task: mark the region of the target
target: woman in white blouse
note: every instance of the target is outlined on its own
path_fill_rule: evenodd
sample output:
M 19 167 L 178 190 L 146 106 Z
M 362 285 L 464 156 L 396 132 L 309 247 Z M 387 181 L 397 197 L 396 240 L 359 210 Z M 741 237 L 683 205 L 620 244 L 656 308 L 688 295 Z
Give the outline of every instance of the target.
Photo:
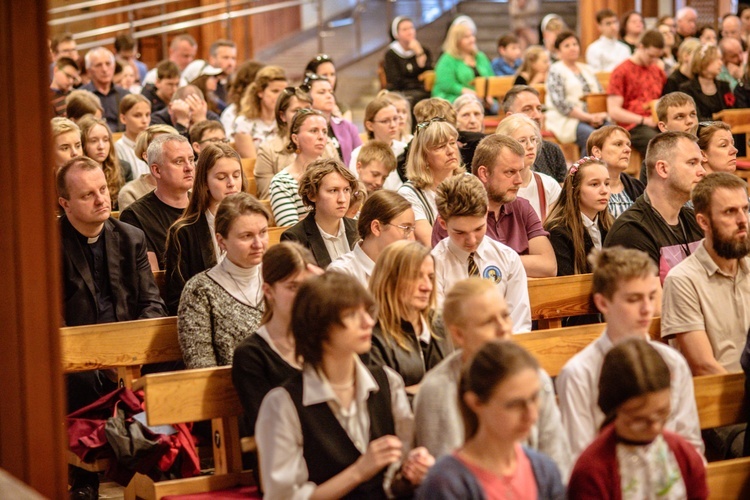
M 265 499 L 316 498 L 340 498 L 348 495 L 358 498 L 386 499 L 387 493 L 397 495 L 419 484 L 434 460 L 423 447 L 409 451 L 413 438 L 413 418 L 402 380 L 389 368 L 367 368 L 358 357 L 370 350 L 374 313 L 372 296 L 352 277 L 334 272 L 311 278 L 301 285 L 293 305 L 291 325 L 297 353 L 304 359 L 303 371 L 269 393 L 261 404 L 255 430 L 260 460 L 260 470 Z
M 503 119 L 498 126 L 495 133 L 509 136 L 519 142 L 523 147 L 525 152 L 524 159 L 524 166 L 521 171 L 522 185 L 518 192 L 517 196 L 528 200 L 543 223 L 561 192 L 561 187 L 553 177 L 536 171 L 532 171 L 532 167 L 542 146 L 541 132 L 537 123 L 526 115 L 518 113 Z
M 278 130 L 275 115 L 276 100 L 287 85 L 287 80 L 283 68 L 276 66 L 266 66 L 256 74 L 255 81 L 246 89 L 241 101 L 240 111 L 234 123 L 233 136 L 237 150 L 243 158 L 255 158 L 257 149 L 264 140 L 272 136 Z
M 417 130 L 411 144 L 407 167 L 407 176 L 409 180 L 398 189 L 399 193 L 411 203 L 416 222 L 415 238 L 424 245 L 430 247 L 433 226 L 437 217 L 436 196 L 436 187 L 449 176 L 465 173 L 457 143 L 458 133 L 455 127 L 442 118 L 434 118 L 417 125 Z

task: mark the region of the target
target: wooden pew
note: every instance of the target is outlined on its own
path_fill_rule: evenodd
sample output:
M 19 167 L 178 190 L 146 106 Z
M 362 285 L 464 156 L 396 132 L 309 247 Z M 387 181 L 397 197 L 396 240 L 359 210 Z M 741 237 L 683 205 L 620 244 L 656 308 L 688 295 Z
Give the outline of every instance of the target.
M 607 93 L 591 93 L 582 96 L 581 101 L 585 102 L 589 113 L 594 113 L 607 112 Z
M 220 367 L 147 375 L 136 381 L 134 388 L 143 390 L 145 395 L 147 420 L 149 426 L 212 420 L 214 468 L 214 475 L 154 482 L 145 476 L 138 474 L 134 477 L 136 498 L 159 499 L 166 495 L 173 495 L 205 492 L 231 488 L 236 486 L 254 484 L 251 471 L 242 469 L 241 453 L 242 449 L 237 419 L 242 415 L 243 410 L 231 380 L 231 367 Z
M 611 72 L 597 72 L 596 77 L 602 87 L 603 90 L 606 94 L 611 74 Z
M 564 317 L 598 313 L 591 299 L 592 281 L 592 274 L 582 274 L 580 275 L 546 278 L 528 278 L 528 287 L 532 316 L 532 320 L 538 320 L 539 329 L 560 328 Z
M 112 211 L 110 215 L 112 218 L 117 219 L 119 220 L 120 212 L 121 211 Z
M 569 360 L 601 335 L 606 327 L 606 323 L 560 328 L 556 328 L 514 335 L 513 340 L 532 354 L 551 377 L 556 377 Z M 660 317 L 652 318 L 649 332 L 652 338 L 658 338 L 660 333 Z
M 707 466 L 707 480 L 709 491 L 709 498 L 718 500 L 750 498 L 750 457 L 742 458 L 709 463 Z
M 418 77 L 418 79 L 423 82 L 425 91 L 431 92 L 433 88 L 435 83 L 436 75 L 434 70 L 428 70 L 421 73 Z
M 256 158 L 241 158 L 241 164 L 243 172 L 247 180 L 254 178 L 254 166 L 256 162 Z
M 515 80 L 515 76 L 494 76 L 490 77 L 476 77 L 473 82 L 477 96 L 481 99 L 483 99 L 487 96 L 495 98 L 501 101 L 509 90 L 513 87 L 513 83 Z

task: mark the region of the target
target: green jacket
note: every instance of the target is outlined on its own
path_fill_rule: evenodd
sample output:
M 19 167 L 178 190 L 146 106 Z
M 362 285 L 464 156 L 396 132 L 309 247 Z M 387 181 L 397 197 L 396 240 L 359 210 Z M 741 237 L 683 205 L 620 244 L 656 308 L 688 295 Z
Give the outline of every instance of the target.
M 432 97 L 444 98 L 452 103 L 455 99 L 461 95 L 463 88 L 474 88 L 471 83 L 475 77 L 474 69 L 464 63 L 463 60 L 456 58 L 444 52 L 440 57 L 435 67 L 435 84 L 432 91 Z M 481 51 L 476 54 L 476 67 L 480 76 L 495 76 L 490 61 L 486 55 Z

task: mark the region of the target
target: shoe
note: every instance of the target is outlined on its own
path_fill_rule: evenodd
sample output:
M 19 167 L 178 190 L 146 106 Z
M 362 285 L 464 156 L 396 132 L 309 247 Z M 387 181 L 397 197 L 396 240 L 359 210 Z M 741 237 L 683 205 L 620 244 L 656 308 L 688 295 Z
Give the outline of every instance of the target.
M 98 486 L 90 485 L 87 485 L 75 488 L 70 490 L 69 495 L 70 500 L 98 500 L 99 496 L 98 491 Z

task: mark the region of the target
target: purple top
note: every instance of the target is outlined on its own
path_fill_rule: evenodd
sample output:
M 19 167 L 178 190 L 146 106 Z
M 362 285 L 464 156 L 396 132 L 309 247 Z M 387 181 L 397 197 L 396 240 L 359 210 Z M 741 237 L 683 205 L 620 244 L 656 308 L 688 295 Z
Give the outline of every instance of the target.
M 499 218 L 495 219 L 495 212 L 489 212 L 487 218 L 487 236 L 510 247 L 520 255 L 526 255 L 529 251 L 529 240 L 539 236 L 549 237 L 549 233 L 545 231 L 538 216 L 527 200 L 522 198 L 517 198 L 513 201 L 505 204 L 500 208 Z M 442 228 L 440 224 L 434 224 L 431 242 L 433 247 L 447 236 L 447 231 Z
M 340 148 L 344 165 L 349 165 L 352 151 L 362 144 L 357 127 L 352 123 L 347 120 L 333 117 L 332 116 L 330 124 L 335 136 L 339 143 Z

